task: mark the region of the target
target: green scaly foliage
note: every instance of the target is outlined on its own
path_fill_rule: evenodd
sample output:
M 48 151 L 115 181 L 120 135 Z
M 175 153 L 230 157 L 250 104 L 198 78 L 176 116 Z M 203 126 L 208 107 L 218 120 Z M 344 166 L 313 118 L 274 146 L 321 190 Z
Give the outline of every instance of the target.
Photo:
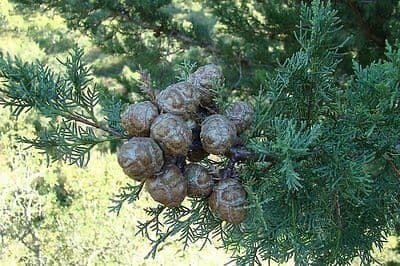
M 366 265 L 374 262 L 372 247 L 381 248 L 387 235 L 392 233 L 400 215 L 400 154 L 398 133 L 400 128 L 399 109 L 400 54 L 399 47 L 386 44 L 386 59 L 363 67 L 354 62 L 354 77 L 344 84 L 338 81 L 337 75 L 342 57 L 341 51 L 347 43 L 338 14 L 329 4 L 314 1 L 308 6 L 302 6 L 300 13 L 301 22 L 295 36 L 299 50 L 267 76 L 258 96 L 250 98 L 254 103 L 256 114 L 252 129 L 246 136 L 247 146 L 257 154 L 259 160 L 243 162 L 235 167 L 247 192 L 249 203 L 249 216 L 241 225 L 234 225 L 223 222 L 212 214 L 205 199 L 190 199 L 188 205 L 172 208 L 159 207 L 145 209 L 150 219 L 138 224 L 139 233 L 148 238 L 151 244 L 148 256 L 154 257 L 162 244 L 171 237 L 177 237 L 185 248 L 196 242 L 207 243 L 216 238 L 220 240 L 224 248 L 232 253 L 236 263 L 240 265 L 261 264 L 262 260 L 286 261 L 292 258 L 298 265 L 348 265 L 356 256 Z M 0 77 L 3 81 L 0 97 L 2 104 L 12 110 L 14 115 L 33 109 L 50 119 L 52 123 L 36 140 L 20 139 L 46 152 L 55 160 L 63 159 L 83 166 L 92 144 L 126 137 L 118 125 L 117 118 L 121 110 L 118 103 L 116 109 L 106 108 L 111 124 L 96 118 L 95 111 L 101 92 L 90 81 L 89 70 L 81 60 L 82 52 L 76 48 L 64 63 L 66 74 L 57 75 L 39 63 L 28 64 L 6 56 L 0 57 Z M 143 184 L 126 186 L 114 199 L 112 210 L 119 212 L 124 202 L 135 202 L 141 194 Z M 86 126 L 102 130 L 105 134 L 95 133 Z M 226 90 L 220 89 L 218 98 L 223 99 Z M 213 164 L 206 159 L 205 164 Z
M 28 15 L 34 10 L 54 10 L 64 17 L 71 29 L 78 29 L 90 36 L 92 40 L 110 54 L 122 56 L 127 59 L 123 63 L 129 65 L 135 72 L 140 66 L 150 70 L 161 87 L 173 82 L 173 67 L 186 59 L 197 61 L 201 65 L 208 62 L 214 62 L 222 67 L 227 81 L 227 86 L 234 89 L 247 89 L 238 93 L 244 98 L 250 94 L 256 95 L 259 87 L 263 82 L 265 73 L 272 71 L 283 61 L 297 51 L 300 47 L 293 34 L 300 18 L 302 2 L 310 3 L 312 1 L 288 0 L 284 1 L 278 0 L 263 1 L 247 0 L 201 0 L 185 1 L 171 0 L 149 1 L 130 1 L 111 0 L 107 1 L 35 0 L 13 0 Z M 354 37 L 343 48 L 343 61 L 338 67 L 339 73 L 350 75 L 352 71 L 352 62 L 354 58 L 363 65 L 368 64 L 384 56 L 386 39 L 393 43 L 399 35 L 399 0 L 345 0 L 343 1 L 331 1 L 343 23 L 343 30 L 335 35 Z M 135 86 L 130 85 L 129 90 L 135 91 Z

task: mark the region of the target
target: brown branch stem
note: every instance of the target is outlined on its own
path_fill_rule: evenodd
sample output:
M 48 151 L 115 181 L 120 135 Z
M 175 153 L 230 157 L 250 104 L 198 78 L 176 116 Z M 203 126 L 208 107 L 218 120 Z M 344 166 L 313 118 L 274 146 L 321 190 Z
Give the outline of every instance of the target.
M 342 222 L 341 207 L 339 199 L 339 195 L 337 191 L 336 190 L 335 199 L 335 205 L 337 217 L 339 227 L 342 228 Z
M 386 159 L 389 163 L 392 169 L 399 178 L 400 176 L 400 170 L 399 170 L 391 159 Z
M 65 117 L 67 118 L 67 119 L 76 121 L 87 125 L 92 127 L 103 131 L 122 139 L 129 139 L 129 137 L 128 136 L 117 131 L 97 124 L 93 122 L 82 117 L 81 117 L 74 115 L 69 115 Z
M 228 154 L 225 155 L 229 158 L 229 160 L 228 165 L 224 168 L 221 174 L 221 179 L 233 177 L 235 173 L 235 166 L 238 162 L 251 161 L 255 161 L 259 159 L 259 157 L 253 152 L 244 146 L 240 145 L 236 145 L 238 146 L 233 146 L 230 150 Z M 279 158 L 273 155 L 266 155 L 268 156 L 263 156 L 263 161 L 270 162 L 272 167 L 275 163 L 277 163 Z
M 360 9 L 357 5 L 354 0 L 350 0 L 346 2 L 348 6 L 354 15 L 357 20 L 357 22 L 364 34 L 366 38 L 374 42 L 378 47 L 383 48 L 385 47 L 385 40 L 378 36 L 372 31 L 363 17 Z
M 125 20 L 129 22 L 139 26 L 146 30 L 149 30 L 153 32 L 155 37 L 159 37 L 162 34 L 172 37 L 179 41 L 183 44 L 191 46 L 196 46 L 200 47 L 209 52 L 213 54 L 222 54 L 222 51 L 211 43 L 197 40 L 191 37 L 180 32 L 178 29 L 165 27 L 164 25 L 158 26 L 142 21 L 141 21 L 139 17 L 132 17 L 129 13 L 125 8 L 121 6 L 118 11 L 117 11 L 112 15 L 120 17 Z M 250 65 L 253 63 L 248 59 L 240 57 L 238 62 L 242 62 L 245 65 Z

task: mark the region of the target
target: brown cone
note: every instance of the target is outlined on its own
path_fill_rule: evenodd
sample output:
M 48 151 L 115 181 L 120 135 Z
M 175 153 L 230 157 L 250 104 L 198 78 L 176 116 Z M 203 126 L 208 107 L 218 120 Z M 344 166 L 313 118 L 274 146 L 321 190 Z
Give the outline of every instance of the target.
M 149 101 L 144 101 L 146 102 L 142 102 L 129 105 L 129 106 L 121 116 L 121 122 L 124 129 L 128 132 L 129 136 L 138 137 L 148 137 L 150 133 L 150 127 L 155 118 L 158 116 L 158 108 Z
M 185 82 L 178 82 L 180 83 L 173 84 L 169 86 L 165 89 L 160 92 L 156 97 L 157 103 L 162 111 L 164 112 L 182 116 L 182 117 L 187 118 L 191 117 L 197 110 L 200 103 L 200 96 L 199 92 L 191 83 Z
M 209 153 L 217 155 L 222 155 L 229 151 L 229 150 L 235 143 L 237 139 L 237 131 L 235 125 L 228 119 L 222 115 L 217 114 L 207 117 L 202 123 L 200 136 L 202 145 L 204 150 Z
M 244 221 L 247 216 L 248 212 L 246 206 L 247 204 L 246 193 L 243 187 L 238 180 L 230 178 L 220 180 L 218 184 L 214 186 L 213 191 L 209 199 L 209 205 L 214 214 L 215 214 L 223 220 L 233 224 L 238 224 Z
M 186 155 L 188 152 L 190 143 L 192 142 L 192 132 L 187 126 L 182 118 L 178 116 L 171 114 L 167 113 L 161 115 L 157 117 L 151 126 L 150 130 L 150 134 L 153 139 L 157 141 L 166 154 L 171 155 Z
M 213 64 L 209 64 L 198 68 L 195 72 L 190 75 L 188 79 L 188 82 L 194 85 L 198 89 L 200 93 L 201 103 L 207 106 L 212 104 L 215 94 L 212 90 L 214 85 L 222 82 L 223 78 L 222 72 L 220 70 L 217 66 Z
M 188 183 L 188 196 L 193 197 L 207 197 L 212 191 L 214 183 L 212 175 L 209 174 L 208 170 L 204 167 L 198 164 L 188 164 L 185 169 L 184 175 Z
M 161 170 L 164 163 L 162 150 L 154 140 L 150 138 L 132 138 L 127 142 L 123 144 L 118 154 L 118 161 L 123 170 L 125 174 L 137 181 L 142 181 L 146 178 L 154 175 Z
M 249 103 L 242 101 L 237 101 L 239 102 L 234 102 L 232 106 L 229 110 L 227 110 L 225 114 L 227 118 L 231 120 L 235 125 L 237 129 L 238 133 L 242 133 L 244 131 L 249 128 L 254 118 L 254 112 L 253 108 Z
M 162 172 L 154 177 L 147 179 L 145 185 L 147 190 L 154 200 L 168 207 L 176 207 L 180 205 L 184 199 L 187 193 L 187 183 L 184 177 L 178 167 L 172 164 L 165 167 Z

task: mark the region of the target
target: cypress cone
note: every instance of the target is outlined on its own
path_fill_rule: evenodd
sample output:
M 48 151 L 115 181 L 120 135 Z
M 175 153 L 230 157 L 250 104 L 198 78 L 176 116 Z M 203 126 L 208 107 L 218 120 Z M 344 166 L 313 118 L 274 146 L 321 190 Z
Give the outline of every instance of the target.
M 185 169 L 184 175 L 188 183 L 188 196 L 193 197 L 207 197 L 212 191 L 214 183 L 213 178 L 206 168 L 198 164 L 188 164 Z
M 238 102 L 234 102 L 231 108 L 225 112 L 226 117 L 234 123 L 236 127 L 239 134 L 243 132 L 250 127 L 251 124 L 254 118 L 254 111 L 252 106 L 247 102 L 241 101 L 236 101 Z
M 213 91 L 214 85 L 222 82 L 223 78 L 222 72 L 220 70 L 215 64 L 210 64 L 198 68 L 195 72 L 190 75 L 188 79 L 188 82 L 194 85 L 199 90 L 201 103 L 207 106 L 213 103 L 213 98 L 215 97 L 215 93 Z
M 161 149 L 158 145 L 153 139 L 149 138 L 138 138 L 136 137 L 131 139 L 127 142 L 123 144 L 118 154 L 118 162 L 122 168 L 125 174 L 137 181 L 142 181 L 145 179 L 154 175 L 161 170 L 164 163 L 163 154 Z
M 156 106 L 149 101 L 145 101 L 143 102 L 137 103 L 129 105 L 129 106 L 121 116 L 121 121 L 122 125 L 129 135 L 135 137 L 148 137 L 150 133 L 150 127 L 155 118 L 158 116 L 158 110 Z
M 188 118 L 194 115 L 196 112 L 200 103 L 200 94 L 198 90 L 190 83 L 186 82 L 178 82 L 180 83 L 173 84 L 169 86 L 158 94 L 156 98 L 157 103 L 162 111 L 168 113 L 179 115 L 185 118 Z
M 207 117 L 203 122 L 201 128 L 200 136 L 202 145 L 205 151 L 211 154 L 222 155 L 228 152 L 231 146 L 235 144 L 237 137 L 237 130 L 235 126 L 229 119 L 222 115 L 217 114 Z
M 145 185 L 148 192 L 154 200 L 168 207 L 176 207 L 180 205 L 184 199 L 187 193 L 187 183 L 179 168 L 176 165 L 170 164 L 163 168 L 161 173 L 152 177 L 147 179 Z
M 150 133 L 151 137 L 158 142 L 166 154 L 171 155 L 185 155 L 188 153 L 189 147 L 192 141 L 192 132 L 187 126 L 182 118 L 178 116 L 172 114 L 166 113 L 167 114 L 162 114 L 156 118 L 152 125 L 151 124 Z
M 233 224 L 238 224 L 244 221 L 247 216 L 248 212 L 246 207 L 247 203 L 247 199 L 246 192 L 241 184 L 238 180 L 231 178 L 227 178 L 219 181 L 214 187 L 208 202 L 210 207 L 214 214 L 223 220 Z

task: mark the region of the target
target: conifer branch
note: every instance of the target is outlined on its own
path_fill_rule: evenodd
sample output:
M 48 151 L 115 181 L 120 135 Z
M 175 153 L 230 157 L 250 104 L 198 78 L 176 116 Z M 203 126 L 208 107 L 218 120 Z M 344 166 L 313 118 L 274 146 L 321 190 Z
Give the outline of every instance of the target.
M 175 235 L 185 248 L 197 241 L 208 243 L 211 237 L 220 239 L 227 250 L 233 251 L 237 264 L 248 265 L 260 263 L 260 259 L 286 261 L 292 257 L 298 265 L 318 264 L 329 265 L 346 265 L 358 254 L 362 254 L 363 263 L 367 264 L 373 261 L 371 246 L 381 246 L 390 228 L 398 219 L 399 199 L 399 171 L 391 157 L 382 157 L 382 152 L 397 143 L 400 129 L 399 93 L 400 51 L 388 47 L 388 59 L 363 68 L 355 63 L 353 78 L 343 91 L 336 86 L 337 67 L 340 61 L 340 50 L 345 42 L 338 40 L 342 26 L 335 11 L 331 9 L 329 2 L 313 1 L 311 5 L 302 7 L 299 30 L 296 36 L 300 50 L 278 67 L 275 74 L 268 77 L 265 88 L 256 100 L 254 125 L 244 144 L 234 146 L 221 162 L 203 160 L 209 167 L 224 166 L 222 178 L 236 177 L 236 170 L 240 169 L 240 180 L 247 193 L 248 217 L 242 224 L 236 225 L 223 222 L 211 212 L 207 199 L 190 199 L 190 207 L 167 208 L 163 206 L 145 209 L 149 220 L 139 223 L 138 233 L 149 239 L 152 245 L 148 256 L 154 257 L 162 244 Z M 90 149 L 99 143 L 124 137 L 124 133 L 119 124 L 121 103 L 113 100 L 106 104 L 108 127 L 100 125 L 93 107 L 102 102 L 98 89 L 90 84 L 89 69 L 81 61 L 82 53 L 76 52 L 63 64 L 67 70 L 64 75 L 57 75 L 39 64 L 24 64 L 15 60 L 0 60 L 0 77 L 6 81 L 0 92 L 2 102 L 16 114 L 35 109 L 54 122 L 43 130 L 37 139 L 24 141 L 43 151 L 54 159 L 62 159 L 82 165 L 88 162 Z M 114 199 L 111 209 L 118 212 L 124 202 L 134 202 L 139 198 L 144 182 L 135 186 L 127 185 Z M 233 95 L 222 89 L 216 92 L 221 107 Z M 174 32 L 174 28 L 167 24 L 153 28 L 157 34 Z M 151 79 L 145 77 L 143 92 L 151 92 Z M 95 135 L 92 127 L 102 130 L 111 135 L 100 137 Z M 185 160 L 176 157 L 174 163 L 183 171 Z M 198 121 L 212 112 L 203 108 Z M 201 145 L 197 130 L 194 134 L 196 145 Z M 378 179 L 373 173 L 380 172 L 384 172 Z M 396 175 L 390 173 L 390 166 Z
M 220 50 L 208 43 L 201 42 L 194 39 L 182 33 L 175 28 L 170 28 L 165 25 L 158 26 L 139 20 L 141 18 L 137 17 L 133 18 L 134 17 L 130 16 L 128 11 L 121 6 L 120 6 L 119 10 L 113 15 L 119 16 L 127 21 L 139 26 L 144 29 L 153 31 L 155 36 L 160 36 L 161 34 L 165 34 L 174 38 L 186 45 L 194 46 L 198 46 L 203 48 L 209 52 L 214 53 L 220 53 Z
M 135 185 L 127 184 L 125 187 L 121 188 L 121 193 L 119 194 L 114 195 L 114 196 L 111 200 L 113 205 L 109 207 L 110 211 L 113 212 L 117 213 L 118 216 L 120 212 L 124 203 L 126 202 L 130 204 L 132 204 L 139 199 L 140 194 L 143 189 L 144 185 L 144 182 L 139 183 L 141 184 Z
M 393 161 L 393 159 L 392 159 L 388 156 L 384 156 L 385 160 L 389 163 L 392 169 L 397 176 L 400 177 L 400 171 L 397 167 Z
M 129 136 L 117 131 L 110 128 L 105 127 L 99 124 L 97 124 L 83 117 L 81 117 L 74 115 L 66 115 L 67 120 L 71 120 L 79 122 L 92 127 L 95 128 L 99 129 L 105 132 L 115 136 L 121 139 L 129 139 Z
M 342 220 L 341 207 L 339 199 L 339 194 L 336 190 L 335 197 L 335 205 L 337 217 L 339 227 L 342 228 Z
M 357 5 L 356 1 L 352 0 L 348 0 L 347 3 L 348 6 L 357 20 L 358 24 L 361 28 L 366 38 L 372 41 L 379 47 L 382 49 L 386 48 L 385 47 L 385 40 L 378 36 L 373 32 L 365 21 L 358 6 Z
M 0 56 L 0 76 L 4 83 L 0 90 L 0 104 L 11 109 L 12 114 L 17 117 L 23 112 L 34 110 L 51 120 L 48 126 L 39 128 L 35 139 L 19 138 L 19 140 L 41 150 L 46 154 L 48 160 L 64 160 L 82 167 L 88 163 L 91 149 L 97 144 L 117 139 L 128 139 L 120 125 L 120 116 L 121 106 L 120 102 L 111 97 L 105 100 L 96 84 L 92 84 L 90 69 L 83 61 L 83 50 L 75 47 L 64 62 L 58 60 L 66 69 L 64 74 L 56 74 L 47 67 L 38 62 L 28 64 L 17 58 Z M 100 104 L 104 106 L 105 119 L 110 126 L 103 126 L 96 116 L 95 109 Z M 93 129 L 98 129 L 110 135 L 101 137 L 96 135 Z
M 182 43 L 183 45 L 196 46 L 200 47 L 212 54 L 220 55 L 223 54 L 223 51 L 214 45 L 209 42 L 200 41 L 193 38 L 188 35 L 183 33 L 177 28 L 166 23 L 160 25 L 156 25 L 146 22 L 142 21 L 138 16 L 133 17 L 129 15 L 129 13 L 124 7 L 120 6 L 117 11 L 114 12 L 114 17 L 120 17 L 125 20 L 129 22 L 139 26 L 146 30 L 149 30 L 153 32 L 154 36 L 158 37 L 162 34 L 173 38 Z M 253 63 L 249 59 L 242 56 L 238 56 L 237 59 L 238 62 L 247 66 L 249 66 Z M 267 31 L 265 34 L 269 34 Z
M 144 96 L 145 95 L 152 103 L 157 104 L 156 101 L 156 97 L 159 92 L 158 90 L 153 89 L 151 77 L 149 73 L 141 68 L 142 67 L 139 67 L 140 81 L 140 89 Z

